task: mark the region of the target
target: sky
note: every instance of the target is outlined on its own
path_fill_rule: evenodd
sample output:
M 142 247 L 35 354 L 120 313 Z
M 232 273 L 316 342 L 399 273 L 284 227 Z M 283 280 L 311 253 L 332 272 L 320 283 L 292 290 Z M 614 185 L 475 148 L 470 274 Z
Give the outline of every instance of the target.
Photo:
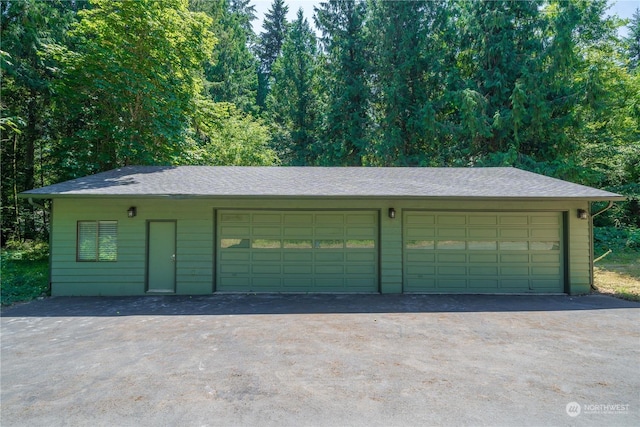
M 310 24 L 313 26 L 313 7 L 321 2 L 321 0 L 285 0 L 285 4 L 289 6 L 288 20 L 292 21 L 295 19 L 298 9 L 302 8 L 305 16 Z M 622 18 L 630 19 L 637 8 L 640 8 L 640 0 L 621 0 L 613 1 L 609 1 L 612 5 L 609 11 L 610 14 L 615 14 Z M 256 12 L 258 18 L 254 23 L 254 31 L 259 35 L 262 31 L 262 22 L 264 14 L 270 9 L 273 0 L 253 0 L 252 4 L 255 4 Z M 627 32 L 625 28 L 621 28 L 618 33 L 622 36 L 626 36 Z

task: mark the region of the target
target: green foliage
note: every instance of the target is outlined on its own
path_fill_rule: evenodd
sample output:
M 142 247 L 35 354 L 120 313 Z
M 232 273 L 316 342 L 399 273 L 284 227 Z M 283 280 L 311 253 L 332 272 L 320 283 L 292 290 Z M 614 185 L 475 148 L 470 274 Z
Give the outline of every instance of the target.
M 258 75 L 258 83 L 257 103 L 260 108 L 264 108 L 266 104 L 266 98 L 269 92 L 269 88 L 272 68 L 273 64 L 281 54 L 282 48 L 288 29 L 288 23 L 286 17 L 288 9 L 283 0 L 274 0 L 269 11 L 265 14 L 263 24 L 264 32 L 260 35 L 260 39 L 258 49 L 258 56 L 260 61 L 260 65 Z
M 640 64 L 640 8 L 636 8 L 636 11 L 635 11 L 628 28 L 629 30 L 629 34 L 625 41 L 629 47 L 627 49 L 629 61 L 629 68 L 633 70 L 637 69 Z
M 114 2 L 106 0 L 94 0 L 92 9 L 80 12 L 80 19 L 71 32 L 76 47 L 73 51 L 60 46 L 50 51 L 58 59 L 62 70 L 61 79 L 56 88 L 58 106 L 66 128 L 55 154 L 61 161 L 58 166 L 72 176 L 90 173 L 130 164 L 169 164 L 177 162 L 188 145 L 187 133 L 195 107 L 194 99 L 201 91 L 201 63 L 208 58 L 215 41 L 209 29 L 212 21 L 203 14 L 188 11 L 186 0 L 142 0 L 134 2 Z
M 232 103 L 214 103 L 209 99 L 200 99 L 195 120 L 196 137 L 199 142 L 198 147 L 192 152 L 188 164 L 217 165 L 256 166 L 274 165 L 279 162 L 275 152 L 269 146 L 270 135 L 267 127 L 261 121 L 239 111 Z
M 317 49 L 316 38 L 301 10 L 299 10 L 296 19 L 292 24 L 282 49 L 282 56 L 277 59 L 272 67 L 274 81 L 271 92 L 267 100 L 268 111 L 275 125 L 273 133 L 274 144 L 278 149 L 278 155 L 286 164 L 297 165 L 314 165 L 317 155 L 315 148 L 318 113 L 318 105 L 317 88 L 318 84 Z
M 0 304 L 9 305 L 16 302 L 27 301 L 48 294 L 49 288 L 49 278 L 48 245 L 43 243 L 29 243 L 12 241 L 7 243 L 7 249 L 2 251 L 1 264 Z
M 204 64 L 204 72 L 208 94 L 216 102 L 228 102 L 233 103 L 245 112 L 251 112 L 255 110 L 255 104 L 257 93 L 257 72 L 258 63 L 251 51 L 255 37 L 251 28 L 251 21 L 255 19 L 255 12 L 252 6 L 248 6 L 248 0 L 222 0 L 217 2 L 206 1 L 192 1 L 190 9 L 204 12 L 212 19 L 210 29 L 216 36 L 218 40 L 214 50 L 211 46 L 212 55 Z
M 616 252 L 625 251 L 636 251 L 640 249 L 640 228 L 631 227 L 625 228 L 608 226 L 610 227 L 594 227 L 594 238 L 595 254 L 602 254 L 609 250 Z
M 323 164 L 351 166 L 361 166 L 370 146 L 370 90 L 367 76 L 369 69 L 369 48 L 365 33 L 364 21 L 366 14 L 366 4 L 362 1 L 348 1 L 330 0 L 321 4 L 316 10 L 315 24 L 323 32 L 322 43 L 327 54 L 324 58 L 326 72 L 322 81 L 322 89 L 325 94 L 326 107 L 322 107 L 323 113 L 321 134 L 319 143 L 322 148 L 319 162 Z

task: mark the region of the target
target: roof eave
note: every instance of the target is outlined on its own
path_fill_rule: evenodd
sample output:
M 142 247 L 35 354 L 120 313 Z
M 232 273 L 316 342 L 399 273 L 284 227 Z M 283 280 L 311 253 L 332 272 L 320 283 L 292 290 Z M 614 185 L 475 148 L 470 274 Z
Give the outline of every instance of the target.
M 25 199 L 100 199 L 170 199 L 174 200 L 179 199 L 279 199 L 341 199 L 345 198 L 352 199 L 408 199 L 417 200 L 421 199 L 438 200 L 457 200 L 498 201 L 510 200 L 515 201 L 568 201 L 625 201 L 627 197 L 615 194 L 599 196 L 514 196 L 472 196 L 468 195 L 450 196 L 382 195 L 269 195 L 209 195 L 203 194 L 199 195 L 187 194 L 75 194 L 71 193 L 61 194 L 41 194 L 19 193 L 18 197 Z

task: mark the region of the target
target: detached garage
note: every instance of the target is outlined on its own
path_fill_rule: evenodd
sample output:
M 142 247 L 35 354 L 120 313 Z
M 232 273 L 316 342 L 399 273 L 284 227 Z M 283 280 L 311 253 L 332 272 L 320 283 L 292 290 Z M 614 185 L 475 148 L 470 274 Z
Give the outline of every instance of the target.
M 592 278 L 591 202 L 623 200 L 619 195 L 511 168 L 327 168 L 305 167 L 149 167 L 131 166 L 21 193 L 27 199 L 52 199 L 51 256 L 52 295 L 204 294 L 221 292 L 437 293 L 588 293 Z

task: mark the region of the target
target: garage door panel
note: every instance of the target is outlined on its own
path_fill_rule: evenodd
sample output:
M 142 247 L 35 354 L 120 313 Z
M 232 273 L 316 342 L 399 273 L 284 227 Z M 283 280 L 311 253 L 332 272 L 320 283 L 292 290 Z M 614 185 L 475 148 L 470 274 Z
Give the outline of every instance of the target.
M 251 267 L 251 272 L 254 274 L 280 274 L 281 272 L 281 266 L 278 264 L 266 264 L 268 265 L 253 264 Z
M 461 276 L 466 276 L 466 269 L 465 267 L 455 266 L 438 266 L 437 271 L 439 276 L 446 276 L 450 275 L 457 276 L 463 275 Z
M 491 229 L 487 228 L 487 229 L 480 228 L 478 229 L 469 229 L 468 232 L 469 237 L 474 238 L 494 238 L 498 237 L 498 230 L 496 229 Z
M 307 275 L 308 276 L 298 276 L 292 275 L 290 276 L 288 275 L 283 277 L 282 282 L 284 288 L 289 288 L 289 290 L 309 288 L 313 287 L 313 279 Z
M 344 221 L 344 214 L 315 214 L 315 223 L 318 225 L 333 225 L 338 224 L 342 225 Z
M 333 211 L 321 212 L 261 211 L 245 212 L 219 211 L 218 218 L 217 290 L 277 292 L 281 291 L 320 292 L 378 292 L 378 211 Z
M 374 265 L 368 264 L 360 265 L 347 263 L 345 268 L 345 272 L 350 275 L 375 275 L 376 269 Z
M 498 268 L 496 267 L 476 266 L 472 266 L 470 267 L 469 268 L 469 274 L 473 276 L 497 276 L 498 274 Z
M 528 225 L 528 216 L 526 215 L 501 215 L 499 221 L 500 225 Z
M 538 267 L 534 266 L 533 268 L 532 266 L 532 273 L 537 276 L 558 276 L 560 273 L 560 266 L 554 267 L 549 266 L 543 267 Z
M 469 288 L 474 289 L 480 290 L 497 291 L 499 288 L 499 281 L 496 277 L 496 279 L 477 278 L 469 281 Z
M 313 224 L 313 214 L 309 213 L 308 214 L 294 213 L 287 213 L 283 215 L 283 224 L 300 224 L 304 225 L 309 226 Z
M 435 254 L 422 251 L 405 251 L 405 258 L 408 263 L 433 263 L 435 260 Z
M 245 223 L 249 222 L 250 218 L 250 214 L 246 213 L 245 214 L 237 213 L 234 213 L 230 214 L 221 214 L 220 217 L 220 222 L 226 223 L 230 223 L 236 222 Z
M 466 235 L 466 229 L 464 228 L 439 228 L 438 230 L 437 228 L 437 233 L 438 237 L 451 238 L 456 238 L 465 237 Z
M 220 268 L 220 272 L 224 274 L 231 273 L 242 273 L 244 274 L 249 273 L 249 265 L 251 264 L 238 264 L 224 263 Z
M 496 254 L 484 254 L 470 253 L 469 256 L 469 262 L 472 263 L 497 263 L 498 261 L 498 255 Z
M 286 262 L 293 262 L 297 263 L 310 262 L 313 260 L 313 254 L 311 251 L 297 252 L 287 252 L 282 253 L 283 260 Z
M 552 263 L 557 262 L 558 258 L 559 257 L 555 254 L 532 254 L 531 256 L 532 262 L 537 263 Z
M 234 226 L 221 226 L 220 229 L 220 237 L 237 237 L 246 236 L 250 234 L 250 228 L 245 226 L 246 227 Z
M 449 291 L 462 290 L 467 288 L 467 283 L 466 279 L 459 278 L 461 279 L 439 279 L 437 289 L 444 291 Z
M 553 291 L 558 288 L 557 287 L 561 285 L 561 282 L 558 280 L 547 280 L 535 279 L 531 281 L 532 287 L 533 288 L 537 290 L 546 291 Z
M 252 219 L 253 223 L 275 223 L 280 224 L 282 221 L 282 215 L 278 214 L 257 213 L 253 213 L 255 214 L 252 214 Z
M 228 251 L 221 254 L 221 260 L 224 261 L 234 261 L 249 262 L 250 260 L 250 253 L 246 252 L 247 253 L 239 252 L 228 252 Z
M 507 266 L 509 267 L 504 266 L 500 268 L 500 274 L 506 276 L 512 275 L 517 276 L 528 276 L 529 274 L 529 267 L 527 266 Z
M 431 265 L 409 265 L 406 270 L 408 274 L 412 276 L 427 275 L 435 275 L 436 273 L 436 267 Z
M 472 225 L 489 225 L 494 226 L 498 224 L 498 219 L 496 215 L 485 215 L 481 216 L 471 215 L 469 218 L 469 224 Z
M 368 225 L 375 229 L 376 227 L 377 219 L 376 215 L 364 214 L 356 214 L 352 213 L 346 215 L 346 223 L 351 226 L 358 226 Z
M 253 252 L 251 258 L 253 262 L 264 262 L 266 261 L 277 262 L 281 261 L 282 254 L 279 252 L 273 251 L 275 252 L 268 252 L 264 251 L 262 252 Z
M 529 255 L 527 254 L 504 254 L 500 255 L 500 261 L 503 263 L 528 263 L 529 261 Z
M 286 264 L 283 267 L 283 271 L 285 275 L 313 275 L 313 264 L 294 264 L 290 265 Z
M 559 216 L 555 215 L 551 214 L 553 215 L 532 215 L 531 218 L 531 223 L 534 225 L 559 225 Z
M 559 231 L 560 230 L 554 229 L 533 229 L 531 232 L 533 238 L 554 239 L 558 239 L 560 238 Z
M 344 258 L 345 254 L 341 251 L 339 252 L 327 252 L 323 253 L 317 252 L 314 255 L 314 260 L 317 262 L 330 262 L 332 263 L 337 262 L 341 263 L 344 262 Z
M 466 261 L 466 254 L 441 253 L 437 255 L 437 258 L 440 263 L 465 263 Z
M 564 279 L 562 232 L 562 214 L 558 212 L 459 213 L 435 214 L 431 212 L 405 211 L 403 215 L 403 280 L 405 292 L 519 292 L 562 292 Z M 435 216 L 435 225 L 427 222 Z M 418 233 L 435 233 L 432 237 Z M 458 223 L 456 227 L 450 226 L 452 221 Z
M 348 263 L 355 262 L 363 262 L 372 263 L 375 267 L 376 254 L 369 251 L 370 252 L 346 252 L 346 260 Z
M 500 237 L 503 238 L 521 238 L 525 239 L 530 236 L 529 235 L 529 230 L 525 229 L 501 229 L 500 232 Z

